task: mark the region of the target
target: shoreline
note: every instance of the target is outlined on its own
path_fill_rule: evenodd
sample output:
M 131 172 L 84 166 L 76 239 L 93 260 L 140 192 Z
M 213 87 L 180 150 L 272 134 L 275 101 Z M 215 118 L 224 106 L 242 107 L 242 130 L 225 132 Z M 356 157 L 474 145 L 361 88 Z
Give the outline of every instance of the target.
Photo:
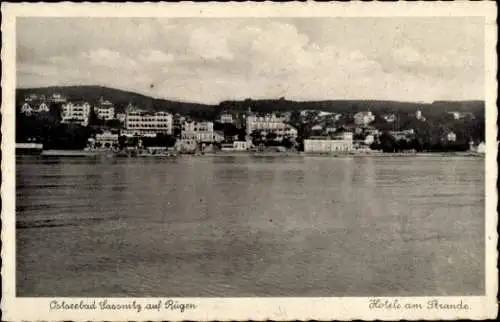
M 316 153 L 294 152 L 250 152 L 252 153 L 244 152 L 219 152 L 215 153 L 206 153 L 202 155 L 196 155 L 196 157 L 230 157 L 247 156 L 262 157 L 260 156 L 268 157 L 318 157 L 339 158 L 352 157 L 356 158 L 363 157 L 439 157 L 459 156 L 464 157 L 484 157 L 485 154 L 470 152 L 430 152 L 408 153 L 387 153 L 383 152 L 367 153 L 338 153 L 334 154 L 330 153 Z
M 405 153 L 374 152 L 370 153 L 316 153 L 294 152 L 259 152 L 237 151 L 228 151 L 222 152 L 211 152 L 200 154 L 154 155 L 140 155 L 126 158 L 157 158 L 204 157 L 277 157 L 282 158 L 305 157 L 340 158 L 361 158 L 365 157 L 369 158 L 406 157 L 459 157 L 467 157 L 484 158 L 486 153 L 468 152 L 427 152 Z M 112 154 L 108 151 L 92 151 L 70 150 L 45 150 L 39 154 L 34 154 L 44 157 L 100 157 L 105 156 L 113 158 L 124 158 L 121 156 Z M 30 155 L 29 153 L 16 153 L 16 156 L 23 156 Z

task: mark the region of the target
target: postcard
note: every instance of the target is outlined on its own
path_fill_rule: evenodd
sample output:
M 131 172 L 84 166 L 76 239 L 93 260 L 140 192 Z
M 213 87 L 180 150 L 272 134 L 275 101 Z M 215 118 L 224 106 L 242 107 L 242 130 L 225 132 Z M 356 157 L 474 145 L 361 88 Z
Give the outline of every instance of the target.
M 375 320 L 439 320 L 496 318 L 497 312 L 497 152 L 496 11 L 495 2 L 381 2 L 269 3 L 93 3 L 2 3 L 2 314 L 5 321 L 86 321 Z

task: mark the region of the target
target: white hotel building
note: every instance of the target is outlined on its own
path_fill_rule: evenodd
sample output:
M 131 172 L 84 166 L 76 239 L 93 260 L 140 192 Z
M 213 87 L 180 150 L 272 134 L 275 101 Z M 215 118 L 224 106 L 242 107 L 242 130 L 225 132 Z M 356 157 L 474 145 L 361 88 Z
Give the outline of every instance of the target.
M 114 134 L 108 131 L 106 131 L 103 133 L 96 134 L 96 139 L 95 137 L 96 144 L 97 144 L 101 147 L 103 147 L 108 148 L 118 144 L 118 139 L 119 135 L 118 134 Z
M 111 120 L 115 118 L 115 110 L 113 104 L 109 101 L 105 101 L 101 99 L 99 103 L 94 107 L 94 109 L 97 115 L 97 117 L 103 120 Z
M 173 126 L 172 114 L 165 112 L 149 112 L 138 110 L 127 112 L 125 119 L 125 128 L 128 135 L 151 136 L 156 136 L 157 133 L 172 134 L 172 124 Z
M 313 137 L 304 141 L 304 152 L 313 153 L 321 153 L 344 152 L 349 152 L 353 150 L 353 134 L 349 132 L 345 132 L 330 138 L 321 137 L 315 138 Z
M 249 115 L 246 119 L 246 133 L 251 134 L 255 130 L 261 131 L 266 133 L 271 132 L 275 133 L 279 136 L 284 136 L 297 137 L 297 130 L 290 125 L 285 123 L 286 117 L 278 117 L 274 114 L 270 115 L 262 116 Z
M 198 122 L 189 120 L 182 123 L 181 136 L 182 139 L 189 139 L 194 140 L 198 142 L 219 142 L 223 141 L 224 137 L 218 133 L 214 131 L 213 126 L 213 122 L 207 122 L 209 121 L 202 122 Z
M 81 124 L 83 126 L 87 126 L 91 107 L 89 103 L 85 102 L 77 102 L 79 103 L 71 102 L 62 105 L 62 115 L 61 115 L 63 123 L 68 123 L 72 122 Z

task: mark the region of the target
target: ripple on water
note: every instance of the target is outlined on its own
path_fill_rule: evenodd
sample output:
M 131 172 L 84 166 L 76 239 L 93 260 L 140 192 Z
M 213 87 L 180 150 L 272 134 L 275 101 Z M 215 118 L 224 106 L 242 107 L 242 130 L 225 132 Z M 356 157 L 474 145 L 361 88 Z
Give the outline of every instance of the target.
M 129 159 L 106 162 L 95 160 L 61 160 L 17 159 L 16 226 L 17 257 L 16 278 L 18 295 L 23 296 L 383 296 L 400 296 L 482 294 L 484 289 L 484 174 L 482 161 L 467 161 L 432 158 L 382 158 L 260 158 L 236 157 L 232 158 L 188 158 L 174 161 Z

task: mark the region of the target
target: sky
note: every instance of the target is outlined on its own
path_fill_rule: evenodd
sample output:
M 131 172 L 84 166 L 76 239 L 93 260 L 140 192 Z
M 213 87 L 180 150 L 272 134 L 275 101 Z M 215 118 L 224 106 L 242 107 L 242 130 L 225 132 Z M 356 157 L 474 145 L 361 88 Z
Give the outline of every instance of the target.
M 437 100 L 453 100 L 484 99 L 484 19 L 479 17 L 371 18 L 177 18 L 62 18 L 30 17 L 18 18 L 16 26 L 17 45 L 16 50 L 17 86 L 21 88 L 31 87 L 77 85 L 98 85 L 133 91 L 159 98 L 205 103 L 217 103 L 223 100 L 253 98 L 283 98 L 298 100 L 367 99 L 430 102 Z

